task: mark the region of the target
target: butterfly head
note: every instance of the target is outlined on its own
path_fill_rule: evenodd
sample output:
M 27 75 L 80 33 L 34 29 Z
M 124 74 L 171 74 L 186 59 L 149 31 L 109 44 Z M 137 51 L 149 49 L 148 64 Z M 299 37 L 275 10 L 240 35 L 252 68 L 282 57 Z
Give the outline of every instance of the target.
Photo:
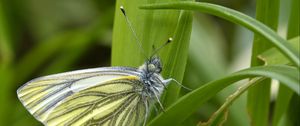
M 161 63 L 160 58 L 155 56 L 156 57 L 151 57 L 150 60 L 149 60 L 145 63 L 146 67 L 145 65 L 147 71 L 150 73 L 158 73 L 158 74 L 162 71 L 162 67 Z
M 143 65 L 139 67 L 139 70 L 143 72 L 145 75 L 149 75 L 151 76 L 153 74 L 160 74 L 162 70 L 162 66 L 161 61 L 159 57 L 153 56 L 155 57 L 152 57 L 146 61 Z

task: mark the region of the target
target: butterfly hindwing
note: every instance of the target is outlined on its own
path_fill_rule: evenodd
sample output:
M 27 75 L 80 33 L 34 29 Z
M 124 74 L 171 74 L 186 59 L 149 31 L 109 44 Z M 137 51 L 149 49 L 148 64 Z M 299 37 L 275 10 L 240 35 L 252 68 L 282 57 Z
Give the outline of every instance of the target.
M 29 111 L 32 114 L 40 121 L 46 125 L 106 125 L 110 126 L 119 125 L 136 125 L 140 123 L 142 118 L 145 114 L 145 104 L 140 94 L 142 87 L 142 85 L 137 75 L 140 74 L 134 69 L 121 67 L 111 67 L 109 68 L 100 68 L 77 71 L 47 76 L 35 79 L 22 86 L 18 91 L 18 97 Z

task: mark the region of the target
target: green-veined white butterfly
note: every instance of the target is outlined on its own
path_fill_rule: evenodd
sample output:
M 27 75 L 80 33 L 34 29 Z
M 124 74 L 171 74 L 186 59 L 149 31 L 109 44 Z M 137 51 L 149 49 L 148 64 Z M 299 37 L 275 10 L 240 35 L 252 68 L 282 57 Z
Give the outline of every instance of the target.
M 159 74 L 161 70 L 161 66 L 159 58 L 155 57 L 148 61 L 138 69 L 125 67 L 106 67 L 82 70 L 64 73 L 41 77 L 33 80 L 20 87 L 17 92 L 19 98 L 23 104 L 36 119 L 49 126 L 66 125 L 73 125 L 77 126 L 82 125 L 102 125 L 113 126 L 117 125 L 124 126 L 137 125 L 146 119 L 151 100 L 159 98 L 165 86 L 171 79 L 164 80 Z
M 20 100 L 27 109 L 34 117 L 45 125 L 52 126 L 78 126 L 82 125 L 95 126 L 128 126 L 145 125 L 149 110 L 149 106 L 156 101 L 161 105 L 159 101 L 160 96 L 169 82 L 173 80 L 178 83 L 175 79 L 164 79 L 160 74 L 162 68 L 160 58 L 153 56 L 142 65 L 138 68 L 120 67 L 106 67 L 81 70 L 69 72 L 46 76 L 34 79 L 28 82 L 18 89 L 17 93 Z M 121 9 L 125 16 L 125 12 L 121 7 Z

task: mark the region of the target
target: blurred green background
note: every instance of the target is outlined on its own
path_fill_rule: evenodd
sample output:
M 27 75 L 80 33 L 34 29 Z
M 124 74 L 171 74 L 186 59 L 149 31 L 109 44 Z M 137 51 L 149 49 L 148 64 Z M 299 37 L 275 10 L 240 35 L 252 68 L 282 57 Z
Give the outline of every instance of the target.
M 15 0 L 0 0 L 0 98 L 0 126 L 37 126 L 41 124 L 30 115 L 21 104 L 17 98 L 16 93 L 17 88 L 33 78 L 45 75 L 73 70 L 106 66 L 110 66 L 111 47 L 113 22 L 115 7 L 115 1 L 91 0 Z M 202 84 L 223 76 L 227 73 L 248 67 L 250 64 L 251 50 L 253 34 L 246 29 L 216 17 L 197 13 L 194 17 L 189 56 L 188 62 L 183 83 L 188 86 L 194 88 L 198 87 Z M 229 94 L 237 88 L 233 86 L 227 89 L 211 100 L 201 109 L 185 122 L 185 125 L 194 124 L 196 120 L 207 120 L 212 113 L 221 105 Z M 255 0 L 205 0 L 203 1 L 217 4 L 237 10 L 253 17 L 255 14 Z M 240 111 L 240 108 L 246 108 L 246 98 L 243 96 L 232 105 L 227 125 L 232 125 L 249 124 L 246 111 Z M 279 27 L 278 32 L 284 37 L 286 33 L 290 0 L 281 0 Z M 276 85 L 272 89 L 276 90 Z M 130 35 L 130 33 L 123 33 Z

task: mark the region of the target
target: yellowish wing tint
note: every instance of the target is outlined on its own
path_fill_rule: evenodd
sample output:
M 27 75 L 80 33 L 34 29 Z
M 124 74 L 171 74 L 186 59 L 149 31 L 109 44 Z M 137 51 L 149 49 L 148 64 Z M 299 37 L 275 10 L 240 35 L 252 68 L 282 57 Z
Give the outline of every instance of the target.
M 142 86 L 138 78 L 133 71 L 131 72 L 118 71 L 109 69 L 109 70 L 100 70 L 81 71 L 66 73 L 43 77 L 30 81 L 18 90 L 18 97 L 31 114 L 45 125 L 54 126 L 64 126 L 97 125 L 116 126 L 138 125 L 142 122 L 145 114 L 145 105 L 144 100 L 140 95 L 142 88 Z

